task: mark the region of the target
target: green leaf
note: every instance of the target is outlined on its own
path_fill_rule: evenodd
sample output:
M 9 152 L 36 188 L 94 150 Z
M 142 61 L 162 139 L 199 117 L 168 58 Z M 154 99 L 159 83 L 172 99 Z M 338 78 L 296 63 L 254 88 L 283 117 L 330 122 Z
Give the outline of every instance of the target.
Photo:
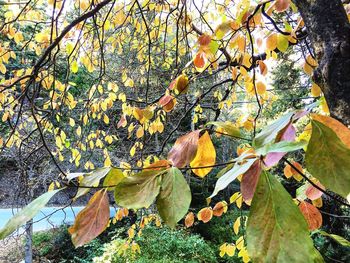
M 12 233 L 18 228 L 34 217 L 49 201 L 52 197 L 54 195 L 59 191 L 62 189 L 55 189 L 57 190 L 50 191 L 45 193 L 37 198 L 20 211 L 9 220 L 6 224 L 0 231 L 0 240 L 6 237 Z
M 212 194 L 209 198 L 211 198 L 215 196 L 220 191 L 224 189 L 241 174 L 245 173 L 252 165 L 255 162 L 256 158 L 253 158 L 245 160 L 246 162 L 242 164 L 237 161 L 232 169 L 227 172 L 218 179 L 216 183 L 215 188 Z
M 256 153 L 260 155 L 265 155 L 270 152 L 288 152 L 295 151 L 301 149 L 305 148 L 303 147 L 308 143 L 305 141 L 294 142 L 292 141 L 280 141 L 280 142 L 264 145 L 263 147 L 256 149 Z
M 338 243 L 342 245 L 343 246 L 350 247 L 350 242 L 344 238 L 340 236 L 334 234 L 330 234 L 324 231 L 319 231 L 319 233 L 325 236 L 331 237 L 334 240 Z
M 150 206 L 158 195 L 160 190 L 161 178 L 159 175 L 163 174 L 166 171 L 153 171 L 143 171 L 128 177 L 125 177 L 115 188 L 114 194 L 116 203 L 121 206 L 130 209 L 137 209 Z
M 211 53 L 215 55 L 219 48 L 219 44 L 218 41 L 212 40 L 211 41 L 208 46 Z
M 101 179 L 107 175 L 111 169 L 111 167 L 103 167 L 105 168 L 100 168 L 93 171 L 89 173 L 84 174 L 84 176 L 82 180 L 80 181 L 79 186 L 83 186 L 87 188 L 79 188 L 75 197 L 74 198 L 76 199 L 89 192 L 90 188 L 87 187 L 91 186 L 98 186 Z
M 247 225 L 247 244 L 248 252 L 253 262 L 280 262 L 278 263 L 301 262 L 305 263 L 312 262 L 324 262 L 318 251 L 314 248 L 312 240 L 309 235 L 308 226 L 304 218 L 298 208 L 293 202 L 289 194 L 274 176 L 265 171 L 260 177 L 251 206 L 250 213 Z
M 111 168 L 111 169 L 106 176 L 103 182 L 103 186 L 115 186 L 119 184 L 125 177 L 123 173 L 120 169 L 116 168 Z M 114 187 L 108 187 L 108 190 L 114 190 Z
M 162 181 L 160 193 L 157 198 L 157 207 L 160 215 L 166 224 L 173 228 L 175 227 L 178 221 L 184 217 L 188 210 L 191 202 L 191 192 L 189 187 L 183 175 L 179 169 L 175 167 L 169 169 L 167 173 L 162 176 Z
M 213 125 L 220 128 L 224 129 L 224 133 L 225 133 L 230 136 L 235 137 L 240 137 L 241 135 L 239 128 L 236 127 L 233 123 L 229 122 L 209 122 L 204 126 L 208 126 Z
M 349 194 L 350 188 L 350 149 L 341 141 L 333 130 L 319 122 L 313 119 L 312 124 L 312 134 L 308 145 L 305 160 L 306 158 L 306 166 L 309 172 L 315 177 L 326 187 L 338 193 L 346 198 Z
M 269 143 L 273 142 L 276 138 L 277 134 L 284 128 L 287 126 L 291 119 L 294 114 L 294 112 L 289 112 L 271 124 L 267 126 L 258 134 L 256 136 L 253 141 L 253 147 L 256 149 L 260 148 Z

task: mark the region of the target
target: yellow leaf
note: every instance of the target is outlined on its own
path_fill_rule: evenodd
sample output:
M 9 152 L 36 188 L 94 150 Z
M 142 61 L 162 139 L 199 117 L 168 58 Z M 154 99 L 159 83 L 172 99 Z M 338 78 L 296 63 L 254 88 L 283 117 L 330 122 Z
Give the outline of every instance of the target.
M 109 117 L 105 114 L 104 113 L 103 121 L 107 124 L 109 124 Z
M 142 126 L 140 126 L 136 132 L 136 137 L 139 138 L 140 138 L 144 136 L 144 130 Z
M 198 145 L 197 152 L 194 159 L 191 161 L 190 166 L 192 167 L 196 167 L 211 166 L 215 164 L 216 158 L 216 153 L 215 148 L 212 142 L 208 132 L 207 131 L 199 138 L 198 143 Z M 203 178 L 205 176 L 212 170 L 212 166 L 207 168 L 196 169 L 192 169 L 193 173 L 194 173 L 198 176 Z
M 71 65 L 71 70 L 73 73 L 77 73 L 78 71 L 78 65 L 77 61 L 73 61 Z
M 239 232 L 240 225 L 241 221 L 241 217 L 238 217 L 234 223 L 233 227 L 235 235 L 236 233 L 236 236 Z
M 231 257 L 234 256 L 236 248 L 235 245 L 231 244 L 228 244 L 226 247 L 226 254 Z
M 286 36 L 282 34 L 278 34 L 277 37 L 277 47 L 281 52 L 285 52 L 288 48 L 289 44 L 288 39 Z
M 312 84 L 311 91 L 311 95 L 315 97 L 319 97 L 320 96 L 322 92 L 321 89 L 317 84 L 313 83 Z
M 260 81 L 258 83 L 257 81 L 256 87 L 257 93 L 260 95 L 262 95 L 266 93 L 266 87 L 264 83 Z
M 240 194 L 240 192 L 237 192 L 233 194 L 230 198 L 230 204 L 235 203 L 238 198 L 239 198 Z

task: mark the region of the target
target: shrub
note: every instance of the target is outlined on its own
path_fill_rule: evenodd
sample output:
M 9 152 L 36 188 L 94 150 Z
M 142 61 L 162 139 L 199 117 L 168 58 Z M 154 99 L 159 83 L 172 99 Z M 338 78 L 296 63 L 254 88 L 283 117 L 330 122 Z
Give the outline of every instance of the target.
M 100 257 L 94 259 L 94 262 L 98 263 L 102 262 L 119 263 L 123 262 L 146 263 L 180 263 L 184 262 L 195 263 L 213 263 L 218 262 L 215 256 L 215 251 L 199 235 L 187 233 L 185 230 L 172 230 L 166 227 L 160 228 L 149 226 L 142 231 L 142 235 L 135 240 L 141 249 L 141 253 L 134 255 L 131 251 L 127 251 L 123 255 L 118 255 L 118 252 L 125 243 L 125 240 L 121 239 L 116 239 L 104 246 L 104 254 Z

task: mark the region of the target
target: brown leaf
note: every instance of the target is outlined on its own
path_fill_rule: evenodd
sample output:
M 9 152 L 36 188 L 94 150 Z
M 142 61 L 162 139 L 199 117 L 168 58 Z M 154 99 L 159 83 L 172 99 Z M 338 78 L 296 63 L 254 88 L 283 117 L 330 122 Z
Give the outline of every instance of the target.
M 193 212 L 190 212 L 186 215 L 185 220 L 185 226 L 188 228 L 192 226 L 194 222 L 194 216 Z
M 75 247 L 79 247 L 89 242 L 95 238 L 103 232 L 106 228 L 108 224 L 110 216 L 109 203 L 107 192 L 104 190 L 100 190 L 95 193 L 89 201 L 87 205 L 83 210 L 79 212 L 76 218 L 73 226 L 69 228 L 69 232 L 71 235 L 73 243 Z
M 318 209 L 316 207 L 309 203 L 305 201 L 301 201 L 299 205 L 299 208 L 301 212 L 305 218 L 308 224 L 309 228 L 310 231 L 315 230 L 321 227 L 322 225 L 322 216 Z
M 247 201 L 251 200 L 253 198 L 254 194 L 259 178 L 260 174 L 262 170 L 261 168 L 261 164 L 260 160 L 256 160 L 246 173 L 243 175 L 240 187 L 241 187 L 241 192 L 244 200 Z
M 187 165 L 192 161 L 196 154 L 198 146 L 198 143 L 200 130 L 195 130 L 197 131 L 194 131 L 184 135 L 177 139 L 174 145 L 168 154 L 168 160 L 176 167 L 181 168 Z

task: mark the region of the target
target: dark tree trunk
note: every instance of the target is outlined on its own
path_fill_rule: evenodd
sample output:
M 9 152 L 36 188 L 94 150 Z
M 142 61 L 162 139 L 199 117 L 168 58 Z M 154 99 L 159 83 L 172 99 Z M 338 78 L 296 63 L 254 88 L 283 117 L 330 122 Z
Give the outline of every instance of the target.
M 344 8 L 340 0 L 292 0 L 297 6 L 305 23 L 310 39 L 312 43 L 319 66 L 315 71 L 313 76 L 314 80 L 321 88 L 326 98 L 332 116 L 339 120 L 346 125 L 350 125 L 350 25 Z

